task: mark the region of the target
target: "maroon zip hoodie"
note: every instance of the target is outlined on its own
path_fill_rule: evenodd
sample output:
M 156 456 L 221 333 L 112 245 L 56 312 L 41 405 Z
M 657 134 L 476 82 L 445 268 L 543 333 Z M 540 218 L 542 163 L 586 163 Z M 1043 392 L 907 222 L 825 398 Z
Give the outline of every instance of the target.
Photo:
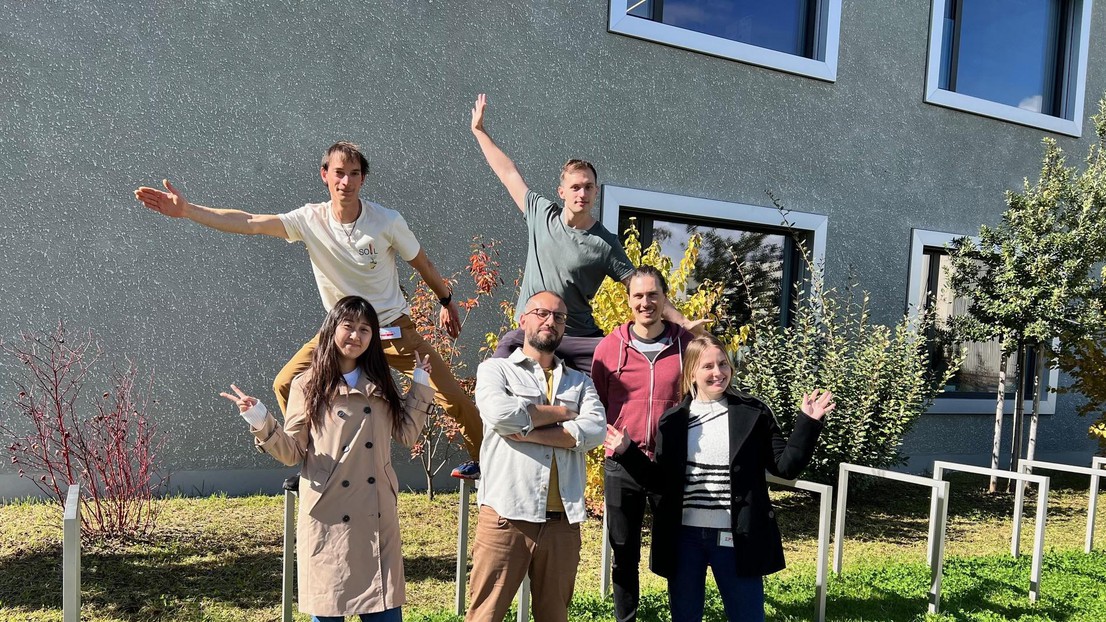
M 666 410 L 680 402 L 679 386 L 684 352 L 693 335 L 678 325 L 665 321 L 665 334 L 671 341 L 660 353 L 653 363 L 632 345 L 631 322 L 621 325 L 597 345 L 593 359 L 592 378 L 600 398 L 606 410 L 608 423 L 620 430 L 625 429 L 633 441 L 652 459 L 654 452 L 658 421 Z

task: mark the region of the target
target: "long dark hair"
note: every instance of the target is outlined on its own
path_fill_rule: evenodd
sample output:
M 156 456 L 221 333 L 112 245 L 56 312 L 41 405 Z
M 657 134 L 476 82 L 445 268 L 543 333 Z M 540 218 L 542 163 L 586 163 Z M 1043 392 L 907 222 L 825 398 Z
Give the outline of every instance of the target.
M 304 388 L 309 424 L 318 426 L 324 414 L 332 405 L 344 380 L 339 363 L 339 355 L 335 340 L 336 329 L 344 321 L 366 321 L 372 329 L 372 339 L 364 353 L 357 360 L 357 366 L 367 377 L 379 387 L 392 412 L 392 428 L 398 430 L 403 418 L 402 400 L 394 381 L 381 344 L 379 334 L 380 325 L 377 313 L 369 301 L 357 296 L 346 296 L 337 302 L 327 315 L 319 331 L 319 343 L 312 356 L 311 366 L 312 374 Z

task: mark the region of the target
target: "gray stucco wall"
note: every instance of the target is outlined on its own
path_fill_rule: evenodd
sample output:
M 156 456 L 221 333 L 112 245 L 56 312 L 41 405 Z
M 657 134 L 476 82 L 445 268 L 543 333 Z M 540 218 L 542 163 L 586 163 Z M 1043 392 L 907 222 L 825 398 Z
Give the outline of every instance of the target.
M 361 143 L 372 161 L 363 196 L 402 211 L 434 261 L 447 274 L 461 268 L 472 236 L 502 239 L 508 281 L 525 256 L 524 227 L 484 162 L 467 128 L 474 94 L 490 93 L 489 128 L 537 191 L 552 192 L 561 163 L 570 156 L 594 160 L 604 183 L 761 205 L 769 188 L 791 209 L 828 215 L 827 268 L 832 281 L 853 265 L 882 321 L 892 321 L 904 310 L 911 227 L 970 234 L 999 218 L 1003 193 L 1038 171 L 1042 132 L 923 103 L 929 3 L 915 1 L 849 0 L 843 9 L 838 81 L 827 83 L 607 33 L 607 2 L 468 1 L 295 3 L 276 0 L 67 4 L 51 1 L 0 5 L 0 198 L 6 217 L 0 227 L 0 338 L 51 327 L 58 321 L 99 332 L 109 351 L 154 372 L 158 414 L 173 440 L 164 455 L 184 488 L 247 490 L 270 480 L 271 460 L 253 451 L 238 416 L 216 393 L 232 381 L 269 400 L 271 378 L 316 328 L 323 315 L 303 246 L 223 234 L 145 211 L 132 199 L 132 189 L 170 177 L 189 199 L 201 204 L 275 213 L 327 198 L 317 170 L 320 151 L 339 138 Z M 987 453 L 991 422 L 986 416 L 928 416 L 912 434 L 907 450 L 917 458 Z M 1093 447 L 1069 397 L 1042 427 L 1041 454 L 1089 455 Z M 1103 38 L 1091 37 L 1087 111 L 1106 87 Z M 499 325 L 497 311 L 479 309 L 463 336 L 471 367 L 483 333 Z M 20 488 L 7 466 L 0 465 L 0 497 Z M 1059 138 L 1077 160 L 1086 151 L 1088 128 L 1083 139 Z M 0 367 L 0 398 L 10 399 L 12 368 Z M 1092 32 L 1106 31 L 1099 11 Z

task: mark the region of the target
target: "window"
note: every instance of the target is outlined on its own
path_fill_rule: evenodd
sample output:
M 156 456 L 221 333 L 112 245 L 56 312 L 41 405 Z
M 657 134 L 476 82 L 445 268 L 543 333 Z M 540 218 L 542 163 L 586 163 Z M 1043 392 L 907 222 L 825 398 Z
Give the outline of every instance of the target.
M 759 0 L 610 0 L 610 31 L 761 66 L 829 81 L 836 80 L 841 0 L 776 0 L 770 3 Z
M 752 312 L 750 293 L 742 281 L 748 283 L 758 308 L 769 309 L 780 308 L 780 324 L 789 324 L 795 285 L 808 277 L 799 246 L 789 231 L 782 226 L 783 217 L 776 209 L 611 186 L 603 188 L 602 213 L 604 225 L 612 231 L 624 232 L 633 218 L 644 246 L 656 241 L 664 253 L 678 262 L 692 234 L 698 233 L 704 238 L 692 279 L 697 281 L 708 280 L 725 283 L 729 321 L 738 327 L 749 322 Z M 790 212 L 787 217 L 818 263 L 824 254 L 825 216 Z M 731 256 L 739 257 L 743 267 L 740 275 L 733 267 Z
M 926 101 L 936 104 L 1078 137 L 1082 130 L 1083 104 L 1092 0 L 934 0 L 926 88 Z
M 931 408 L 929 413 L 994 414 L 994 398 L 1001 366 L 1001 348 L 997 340 L 984 343 L 954 341 L 947 327 L 948 320 L 967 311 L 970 299 L 953 296 L 946 284 L 950 262 L 945 246 L 960 235 L 914 230 L 911 248 L 908 313 L 931 309 L 936 315 L 936 323 L 932 335 L 936 341 L 930 352 L 933 371 L 940 371 L 961 348 L 967 352 L 961 367 Z M 1023 361 L 1022 380 L 1025 384 L 1027 401 L 1031 403 L 1035 357 L 1029 352 Z M 1050 414 L 1055 412 L 1055 396 L 1045 391 L 1042 395 L 1041 412 Z M 1056 386 L 1059 372 L 1052 370 L 1046 377 L 1046 386 Z M 1011 377 L 1007 379 L 1008 397 L 1013 397 L 1014 387 Z M 1012 402 L 1007 404 L 1007 412 L 1013 412 Z

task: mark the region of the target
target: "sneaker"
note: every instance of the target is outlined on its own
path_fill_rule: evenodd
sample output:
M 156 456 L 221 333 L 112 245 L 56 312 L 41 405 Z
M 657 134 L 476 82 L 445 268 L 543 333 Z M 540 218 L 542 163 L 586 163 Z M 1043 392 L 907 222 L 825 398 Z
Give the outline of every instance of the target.
M 462 479 L 476 480 L 480 478 L 480 467 L 478 461 L 471 460 L 463 463 L 454 468 L 451 473 L 451 476 L 455 478 Z

